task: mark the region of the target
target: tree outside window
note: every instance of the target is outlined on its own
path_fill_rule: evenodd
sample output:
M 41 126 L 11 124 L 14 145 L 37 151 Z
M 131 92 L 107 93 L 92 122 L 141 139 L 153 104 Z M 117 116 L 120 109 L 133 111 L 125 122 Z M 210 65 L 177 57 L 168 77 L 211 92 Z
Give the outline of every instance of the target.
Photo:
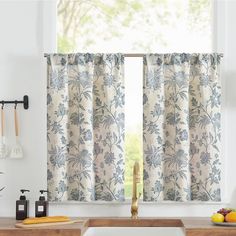
M 144 53 L 197 52 L 212 52 L 212 0 L 124 0 L 58 0 L 58 30 L 57 34 L 58 40 L 58 53 L 83 52 L 97 52 L 106 53 L 110 52 L 133 53 Z M 125 150 L 126 158 L 125 185 L 125 193 L 127 198 L 130 198 L 132 193 L 132 166 L 137 159 L 142 164 L 142 103 L 134 105 L 135 96 L 139 97 L 142 96 L 142 88 L 137 89 L 136 96 L 129 83 L 133 83 L 133 80 L 138 79 L 130 75 L 124 78 L 131 81 L 127 82 L 126 95 L 127 100 L 126 105 L 126 113 L 131 113 L 127 115 L 126 128 Z M 131 62 L 124 66 L 129 66 L 129 70 L 135 71 L 137 69 Z M 133 100 L 128 100 L 130 96 L 133 96 Z M 139 188 L 142 189 L 142 183 Z

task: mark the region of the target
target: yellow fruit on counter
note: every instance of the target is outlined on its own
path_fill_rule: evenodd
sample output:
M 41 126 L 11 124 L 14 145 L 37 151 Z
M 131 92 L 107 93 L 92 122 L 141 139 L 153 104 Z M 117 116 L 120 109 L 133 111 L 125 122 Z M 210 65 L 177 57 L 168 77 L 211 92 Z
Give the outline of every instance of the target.
M 212 222 L 218 223 L 223 222 L 224 222 L 224 216 L 223 215 L 219 213 L 216 213 L 212 215 L 211 218 Z
M 226 223 L 227 222 L 235 222 L 236 224 L 236 212 L 231 212 L 229 213 L 225 216 Z

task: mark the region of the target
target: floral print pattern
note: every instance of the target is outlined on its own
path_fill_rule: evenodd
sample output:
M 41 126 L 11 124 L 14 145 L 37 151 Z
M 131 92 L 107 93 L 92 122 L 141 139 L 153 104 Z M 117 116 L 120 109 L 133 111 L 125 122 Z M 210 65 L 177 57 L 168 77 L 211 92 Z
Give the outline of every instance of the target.
M 220 184 L 221 180 L 220 161 L 220 121 L 221 117 L 220 108 L 220 104 L 221 90 L 219 76 L 219 66 L 222 55 L 218 54 L 175 54 L 152 54 L 144 56 L 144 87 L 143 102 L 144 110 L 143 123 L 144 169 L 144 201 L 159 201 L 163 200 L 180 201 L 200 200 L 201 201 L 220 201 L 221 197 Z
M 48 83 L 47 106 L 48 110 L 47 119 L 48 163 L 48 179 L 49 201 L 65 201 L 69 200 L 84 201 L 104 200 L 105 201 L 124 201 L 124 116 L 124 57 L 120 54 L 86 54 L 78 53 L 76 54 L 54 54 L 48 55 Z

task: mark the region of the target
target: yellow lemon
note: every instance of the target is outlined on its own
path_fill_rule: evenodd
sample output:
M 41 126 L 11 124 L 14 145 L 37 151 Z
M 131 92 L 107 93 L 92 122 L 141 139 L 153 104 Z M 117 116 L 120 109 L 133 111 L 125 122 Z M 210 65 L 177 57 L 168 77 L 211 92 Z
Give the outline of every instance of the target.
M 211 218 L 212 222 L 219 223 L 220 222 L 224 222 L 224 216 L 223 215 L 219 213 L 216 213 L 212 215 Z

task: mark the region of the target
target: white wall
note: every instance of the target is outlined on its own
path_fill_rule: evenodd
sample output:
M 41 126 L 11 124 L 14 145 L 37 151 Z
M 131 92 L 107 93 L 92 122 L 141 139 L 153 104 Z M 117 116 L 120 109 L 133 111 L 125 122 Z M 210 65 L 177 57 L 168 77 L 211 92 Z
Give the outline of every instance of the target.
M 0 1 L 0 100 L 14 99 L 21 99 L 25 94 L 29 95 L 30 103 L 29 110 L 25 110 L 19 106 L 21 144 L 24 146 L 25 158 L 21 160 L 0 160 L 0 171 L 4 171 L 5 175 L 0 177 L 0 186 L 5 185 L 6 189 L 2 193 L 3 197 L 0 197 L 0 216 L 15 216 L 15 201 L 19 196 L 19 189 L 24 188 L 32 190 L 28 195 L 31 202 L 30 215 L 34 216 L 34 202 L 38 197 L 38 189 L 46 189 L 46 75 L 45 60 L 42 53 L 52 50 L 51 45 L 53 33 L 50 29 L 50 23 L 45 16 L 43 1 L 31 1 Z M 217 47 L 220 52 L 225 51 L 224 62 L 225 65 L 223 73 L 224 101 L 224 112 L 225 116 L 224 129 L 224 156 L 226 168 L 226 196 L 232 206 L 236 207 L 236 184 L 235 180 L 236 160 L 235 153 L 236 137 L 236 63 L 234 56 L 236 52 L 236 32 L 234 23 L 236 20 L 236 1 L 227 1 L 226 9 L 222 8 L 217 10 L 221 14 L 218 18 L 219 28 L 218 34 L 220 39 Z M 81 204 L 70 203 L 66 204 L 50 204 L 50 214 L 64 214 L 74 216 L 130 216 L 130 204 Z M 166 204 L 140 204 L 140 216 L 208 216 L 215 210 L 222 206 L 219 204 L 189 204 L 175 203 Z M 12 106 L 7 106 L 6 111 L 7 135 L 9 142 L 13 143 L 13 127 Z M 226 16 L 226 25 L 222 23 L 221 17 Z
M 3 197 L 0 198 L 0 215 L 15 216 L 15 201 L 19 196 L 19 189 L 24 188 L 32 190 L 29 195 L 32 201 L 38 195 L 37 191 L 41 188 L 46 188 L 46 142 L 45 138 L 46 122 L 45 116 L 46 112 L 46 98 L 44 68 L 44 60 L 42 56 L 43 47 L 42 34 L 42 8 L 38 1 L 0 1 L 0 100 L 22 100 L 24 94 L 29 96 L 29 110 L 24 110 L 21 105 L 18 106 L 20 125 L 20 139 L 24 148 L 25 158 L 21 160 L 0 160 L 0 170 L 6 173 L 4 176 L 0 176 L 1 184 L 4 177 L 6 189 L 2 193 Z M 10 143 L 14 143 L 13 115 L 12 110 L 13 106 L 6 106 L 6 135 Z

